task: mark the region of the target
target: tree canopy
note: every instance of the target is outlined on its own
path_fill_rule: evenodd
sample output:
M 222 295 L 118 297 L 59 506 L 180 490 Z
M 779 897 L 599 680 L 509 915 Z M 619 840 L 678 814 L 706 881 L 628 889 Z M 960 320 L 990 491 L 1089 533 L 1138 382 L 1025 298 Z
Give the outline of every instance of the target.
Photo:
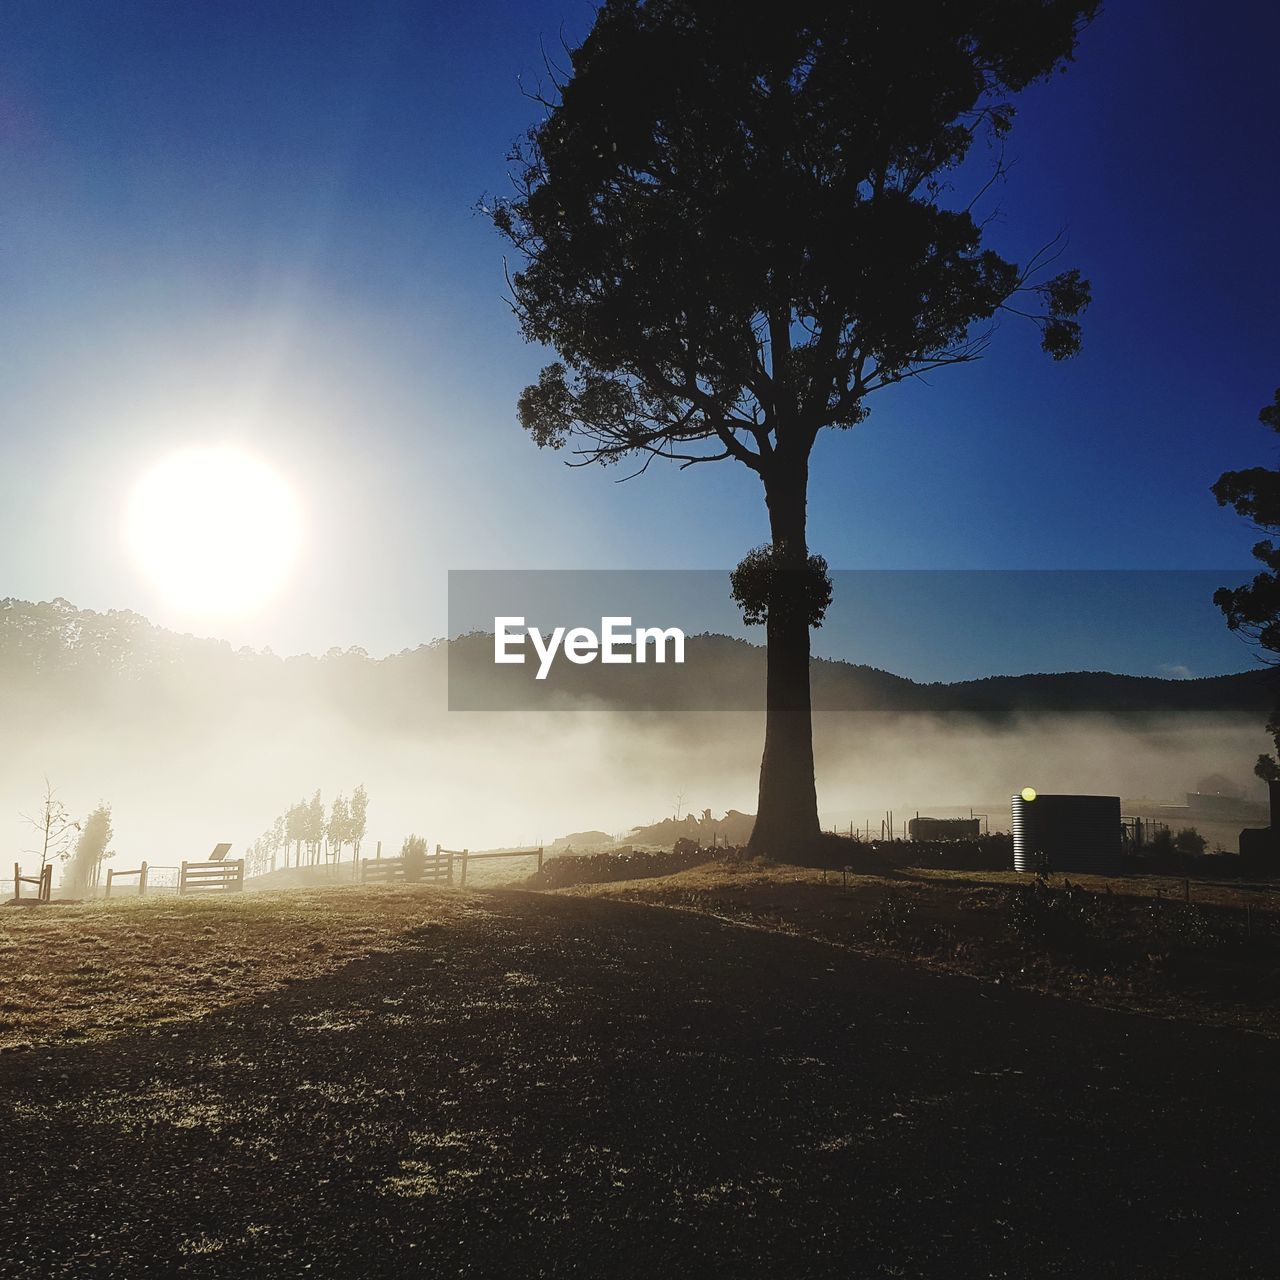
M 977 359 L 1000 312 L 1019 312 L 1039 325 L 1043 348 L 1057 360 L 1076 352 L 1089 286 L 1074 269 L 1043 279 L 1053 247 L 1019 265 L 984 244 L 984 222 L 946 183 L 982 138 L 999 144 L 1013 121 L 1012 95 L 1064 65 L 1098 4 L 1071 0 L 986 0 L 974 3 L 799 3 L 748 8 L 680 0 L 609 0 L 545 103 L 546 116 L 513 152 L 515 195 L 490 206 L 494 222 L 525 259 L 511 279 L 514 306 L 526 338 L 553 347 L 559 356 L 519 398 L 519 419 L 540 446 L 573 445 L 577 464 L 665 456 L 686 465 L 731 457 L 765 473 L 779 452 L 807 451 L 819 429 L 851 427 L 865 417 L 867 394 L 927 370 Z
M 1211 488 L 1220 505 L 1229 505 L 1267 536 L 1255 544 L 1251 553 L 1265 568 L 1244 586 L 1218 589 L 1213 600 L 1222 610 L 1230 628 L 1252 639 L 1262 650 L 1265 661 L 1280 666 L 1280 549 L 1272 539 L 1280 533 L 1280 470 L 1256 467 L 1224 473 Z M 1271 403 L 1260 410 L 1259 421 L 1280 435 L 1280 388 Z M 1280 765 L 1273 756 L 1260 755 L 1255 771 L 1267 781 L 1280 781 Z M 1280 707 L 1273 711 L 1268 726 L 1280 754 Z

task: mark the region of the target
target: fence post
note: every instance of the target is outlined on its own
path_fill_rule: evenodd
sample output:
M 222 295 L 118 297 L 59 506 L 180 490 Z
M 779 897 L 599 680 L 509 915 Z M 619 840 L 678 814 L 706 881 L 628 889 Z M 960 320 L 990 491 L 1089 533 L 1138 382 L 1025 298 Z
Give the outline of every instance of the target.
M 467 876 L 468 850 L 464 848 L 461 855 L 460 887 L 465 887 Z
M 142 861 L 141 866 L 139 880 L 139 896 L 145 896 L 147 884 L 147 877 L 148 865 L 146 861 Z
M 544 851 L 543 847 L 539 847 L 537 853 L 537 868 L 538 872 L 541 872 L 543 868 L 543 863 Z M 713 836 L 713 842 L 714 840 L 714 834 Z
M 20 863 L 15 862 L 14 867 L 14 896 L 13 901 L 20 901 L 21 870 Z
M 47 864 L 43 870 L 41 878 L 42 882 L 40 886 L 40 901 L 49 902 L 51 898 L 52 864 Z
M 104 893 L 104 898 L 109 898 L 111 894 L 112 881 L 114 873 L 113 869 L 107 868 L 106 881 Z

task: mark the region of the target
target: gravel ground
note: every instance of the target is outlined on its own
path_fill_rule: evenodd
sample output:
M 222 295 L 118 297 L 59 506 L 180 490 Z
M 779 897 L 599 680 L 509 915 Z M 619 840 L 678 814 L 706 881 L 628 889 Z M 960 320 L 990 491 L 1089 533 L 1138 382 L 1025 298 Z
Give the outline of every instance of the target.
M 629 903 L 490 891 L 462 896 L 457 917 L 413 932 L 392 951 L 185 1024 L 0 1057 L 0 1275 L 38 1278 L 175 1275 L 220 1277 L 599 1276 L 1274 1277 L 1279 1122 L 1270 1100 L 1280 1065 L 1280 1043 L 1234 1032 L 1098 1010 L 859 956 L 818 943 Z

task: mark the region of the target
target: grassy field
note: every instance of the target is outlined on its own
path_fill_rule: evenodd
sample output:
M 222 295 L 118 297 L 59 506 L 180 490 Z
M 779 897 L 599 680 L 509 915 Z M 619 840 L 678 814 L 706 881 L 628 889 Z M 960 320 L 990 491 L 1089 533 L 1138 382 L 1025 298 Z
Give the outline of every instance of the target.
M 106 902 L 0 909 L 0 1051 L 11 1051 L 53 1041 L 103 1037 L 160 1023 L 198 1018 L 216 1008 L 329 972 L 356 958 L 386 950 L 407 932 L 456 919 L 463 898 L 425 888 L 311 888 L 230 896 L 122 898 Z
M 1011 872 L 906 871 L 885 876 L 850 875 L 757 862 L 711 863 L 672 875 L 562 889 L 562 895 L 613 899 L 704 914 L 740 924 L 819 939 L 868 955 L 894 957 L 918 966 L 1085 1001 L 1280 1036 L 1280 891 L 1273 886 L 1190 884 L 1190 904 L 1180 878 L 1056 878 L 1034 893 L 1031 878 Z M 354 959 L 394 950 L 418 930 L 455 923 L 473 895 L 443 888 L 337 885 L 214 897 L 157 897 L 0 910 L 0 1053 L 201 1018 L 210 1011 L 333 971 Z M 470 887 L 479 893 L 532 871 L 532 859 L 475 863 Z
M 710 863 L 666 877 L 570 887 L 558 892 L 694 911 L 745 924 L 822 939 L 868 955 L 895 956 L 924 967 L 1108 1006 L 1280 1036 L 1280 891 L 1273 885 L 1228 885 L 1161 877 L 1054 877 L 1042 882 L 1015 872 L 907 870 L 884 876 L 842 874 L 756 862 Z
M 896 882 L 832 886 L 777 867 L 736 872 L 743 916 L 727 924 L 700 910 L 662 909 L 586 894 L 359 889 L 1 912 L 12 961 L 0 971 L 23 982 L 22 1018 L 54 1042 L 0 1058 L 1 1273 L 51 1280 L 177 1276 L 203 1280 L 402 1280 L 406 1276 L 810 1277 L 985 1277 L 1114 1280 L 1268 1280 L 1275 1275 L 1278 1124 L 1266 1104 L 1280 1065 L 1280 1041 L 1217 1027 L 1139 1017 L 930 970 L 940 959 L 903 949 L 878 913 Z M 868 913 L 864 941 L 823 942 L 796 935 L 795 902 Z M 628 890 L 729 896 L 710 868 Z M 70 1004 L 88 1038 L 66 1043 L 38 1000 Z M 946 898 L 1010 890 L 910 883 Z M 743 927 L 752 894 L 762 927 Z M 86 953 L 102 957 L 73 981 Z

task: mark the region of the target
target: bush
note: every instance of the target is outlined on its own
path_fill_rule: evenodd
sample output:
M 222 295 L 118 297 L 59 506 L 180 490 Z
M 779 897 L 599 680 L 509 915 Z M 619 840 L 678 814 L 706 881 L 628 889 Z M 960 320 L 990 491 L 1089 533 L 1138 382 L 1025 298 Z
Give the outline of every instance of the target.
M 1221 945 L 1224 941 L 1222 934 L 1205 911 L 1190 903 L 1170 903 L 1152 907 L 1153 924 L 1157 933 L 1168 945 L 1179 948 L 1201 950 L 1212 949 Z
M 895 868 L 914 867 L 959 870 L 1007 870 L 1013 866 L 1012 836 L 1000 833 L 969 840 L 937 841 L 890 839 L 865 840 L 825 832 L 803 858 L 803 865 L 837 871 L 847 866 L 863 874 L 891 874 Z
M 744 849 L 700 849 L 690 841 L 681 840 L 672 850 L 647 851 L 628 849 L 585 855 L 564 855 L 546 859 L 542 869 L 525 880 L 525 886 L 534 889 L 557 889 L 579 884 L 604 883 L 668 875 L 716 860 L 733 864 L 746 858 Z
M 1149 842 L 1148 849 L 1156 857 L 1174 854 L 1186 856 L 1199 856 L 1205 852 L 1208 842 L 1193 826 L 1179 830 L 1175 835 L 1167 828 L 1159 829 Z
M 943 940 L 943 931 L 935 924 L 923 921 L 918 904 L 911 898 L 901 893 L 887 892 L 869 919 L 869 926 L 873 937 L 883 945 L 915 952 L 934 950 Z
M 401 855 L 405 862 L 405 877 L 407 881 L 420 881 L 424 876 L 427 853 L 427 838 L 411 835 L 405 839 L 402 846 Z
M 1062 890 L 1052 889 L 1045 880 L 1037 878 L 1030 886 L 1016 888 L 1010 896 L 1007 911 L 1007 922 L 1012 933 L 1022 942 L 1070 952 L 1081 950 L 1095 932 L 1098 922 L 1098 909 L 1093 895 L 1068 881 Z
M 1207 839 L 1194 828 L 1184 828 L 1173 837 L 1172 846 L 1175 852 L 1191 856 L 1198 856 L 1203 854 L 1207 846 Z
M 913 935 L 918 925 L 919 910 L 916 903 L 902 894 L 890 892 L 886 894 L 869 919 L 870 930 L 877 941 L 887 945 L 899 945 Z

